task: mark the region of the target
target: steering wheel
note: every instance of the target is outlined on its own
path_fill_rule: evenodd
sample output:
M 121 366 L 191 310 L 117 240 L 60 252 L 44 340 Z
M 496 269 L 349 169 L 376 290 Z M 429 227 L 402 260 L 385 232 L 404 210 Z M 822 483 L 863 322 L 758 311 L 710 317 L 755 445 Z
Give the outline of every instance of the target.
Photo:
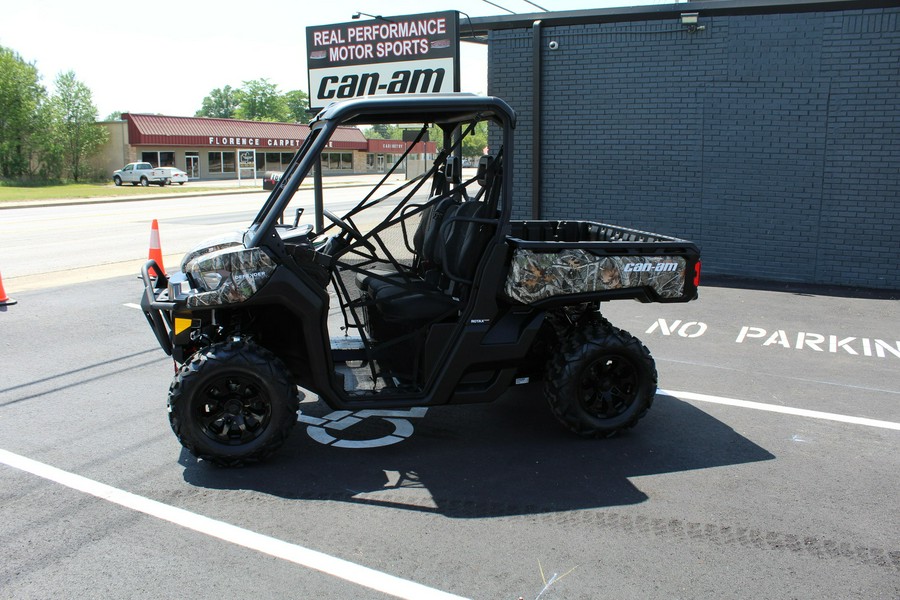
M 376 253 L 376 249 L 374 245 L 363 237 L 363 234 L 356 229 L 340 219 L 335 215 L 326 209 L 323 208 L 323 214 L 345 234 L 346 234 L 349 240 L 356 240 L 372 252 L 373 254 Z

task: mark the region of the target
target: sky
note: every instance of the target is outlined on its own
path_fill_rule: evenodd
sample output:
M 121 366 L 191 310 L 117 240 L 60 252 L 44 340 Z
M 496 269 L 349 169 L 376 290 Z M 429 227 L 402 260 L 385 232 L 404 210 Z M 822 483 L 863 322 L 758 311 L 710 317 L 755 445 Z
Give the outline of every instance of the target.
M 306 27 L 351 21 L 351 15 L 358 11 L 384 16 L 458 10 L 472 17 L 507 15 L 506 11 L 483 0 L 396 0 L 376 2 L 369 0 L 326 0 L 322 3 L 299 0 L 269 0 L 243 3 L 218 0 L 195 0 L 162 3 L 97 0 L 0 0 L 0 45 L 13 50 L 38 69 L 44 86 L 52 93 L 57 75 L 70 70 L 91 89 L 100 120 L 114 112 L 154 113 L 177 116 L 193 116 L 211 90 L 229 85 L 238 89 L 244 81 L 265 78 L 283 92 L 299 89 L 308 92 L 305 45 Z M 487 93 L 487 47 L 463 42 L 461 46 L 461 91 Z M 574 10 L 672 2 L 655 0 L 533 0 L 536 4 L 551 11 Z M 517 14 L 541 12 L 526 0 L 490 0 Z

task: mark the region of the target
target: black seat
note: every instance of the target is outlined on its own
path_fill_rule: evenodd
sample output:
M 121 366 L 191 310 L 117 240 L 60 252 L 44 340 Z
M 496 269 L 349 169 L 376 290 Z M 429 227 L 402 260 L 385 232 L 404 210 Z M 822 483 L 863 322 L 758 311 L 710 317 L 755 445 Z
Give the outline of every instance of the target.
M 440 231 L 446 212 L 457 204 L 454 197 L 446 197 L 437 200 L 425 209 L 413 237 L 413 246 L 417 258 L 413 268 L 407 272 L 376 270 L 369 273 L 358 273 L 356 279 L 357 288 L 373 297 L 375 291 L 386 285 L 398 284 L 416 286 L 425 281 L 429 287 L 438 284 L 442 259 Z
M 418 258 L 414 272 L 378 274 L 356 279 L 366 298 L 370 333 L 375 340 L 386 340 L 418 329 L 430 323 L 455 318 L 471 287 L 478 264 L 495 229 L 496 209 L 495 203 L 499 188 L 499 181 L 490 157 L 482 157 L 479 167 L 478 180 L 484 190 L 471 200 L 460 203 L 452 197 L 444 198 L 425 211 L 414 238 Z
M 451 207 L 444 216 L 438 241 L 441 268 L 439 272 L 429 271 L 430 279 L 416 279 L 408 281 L 383 279 L 372 280 L 365 292 L 369 301 L 369 318 L 370 332 L 374 339 L 386 339 L 421 328 L 429 323 L 455 317 L 473 280 L 475 271 L 494 227 L 479 221 L 487 216 L 488 208 L 485 203 L 472 201 Z

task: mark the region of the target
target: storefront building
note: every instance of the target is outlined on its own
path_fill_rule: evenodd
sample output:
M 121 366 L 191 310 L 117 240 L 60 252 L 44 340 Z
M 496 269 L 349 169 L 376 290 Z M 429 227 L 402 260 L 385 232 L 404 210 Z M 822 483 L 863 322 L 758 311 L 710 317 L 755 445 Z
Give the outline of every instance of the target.
M 109 140 L 96 159 L 95 166 L 108 174 L 130 162 L 148 162 L 155 166 L 170 166 L 184 170 L 192 180 L 217 180 L 262 178 L 266 171 L 283 171 L 311 131 L 308 125 L 298 124 L 123 113 L 122 120 L 101 123 L 110 131 Z M 322 155 L 322 175 L 377 173 L 388 170 L 398 155 L 406 151 L 410 143 L 397 140 L 368 140 L 357 127 L 341 127 L 333 137 L 329 150 Z M 436 153 L 434 143 L 419 144 L 408 157 L 408 161 L 425 161 Z

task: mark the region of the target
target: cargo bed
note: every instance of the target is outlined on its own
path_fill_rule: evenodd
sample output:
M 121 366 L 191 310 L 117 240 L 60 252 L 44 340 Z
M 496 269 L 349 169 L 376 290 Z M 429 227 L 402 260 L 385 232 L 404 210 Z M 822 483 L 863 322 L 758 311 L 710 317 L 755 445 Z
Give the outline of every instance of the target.
M 514 303 L 545 306 L 570 304 L 577 301 L 592 301 L 631 298 L 644 302 L 686 302 L 696 298 L 700 270 L 699 249 L 689 241 L 648 232 L 589 221 L 542 221 L 510 221 L 511 232 L 506 241 L 512 250 L 512 258 L 504 288 L 505 297 Z

